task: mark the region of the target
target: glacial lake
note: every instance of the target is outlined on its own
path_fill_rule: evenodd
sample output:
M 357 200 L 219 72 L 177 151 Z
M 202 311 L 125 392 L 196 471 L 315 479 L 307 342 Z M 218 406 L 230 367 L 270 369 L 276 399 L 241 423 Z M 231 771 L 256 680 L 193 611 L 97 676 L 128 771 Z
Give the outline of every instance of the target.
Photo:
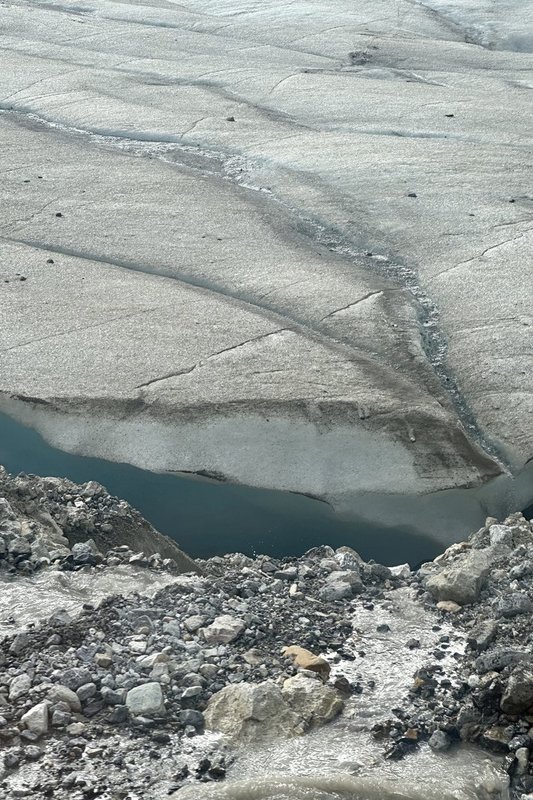
M 276 557 L 299 555 L 315 545 L 328 544 L 335 547 L 347 545 L 356 549 L 366 560 L 371 559 L 390 565 L 409 562 L 412 566 L 434 558 L 443 548 L 438 542 L 418 536 L 407 529 L 375 526 L 364 521 L 342 519 L 325 503 L 302 495 L 229 484 L 185 475 L 149 472 L 129 465 L 66 453 L 47 444 L 37 432 L 16 422 L 5 414 L 0 414 L 0 463 L 12 474 L 22 472 L 43 476 L 66 477 L 77 483 L 94 480 L 105 486 L 110 493 L 128 501 L 159 531 L 171 537 L 191 556 L 205 558 L 230 552 L 240 552 L 250 555 L 263 553 Z

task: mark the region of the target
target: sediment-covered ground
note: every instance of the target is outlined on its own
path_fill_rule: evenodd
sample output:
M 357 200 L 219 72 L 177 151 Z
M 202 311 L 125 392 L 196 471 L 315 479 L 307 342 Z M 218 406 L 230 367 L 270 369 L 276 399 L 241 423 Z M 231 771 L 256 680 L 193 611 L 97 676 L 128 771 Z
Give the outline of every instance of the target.
M 453 798 L 504 798 L 508 780 L 516 798 L 533 794 L 533 664 L 531 658 L 533 591 L 533 528 L 520 514 L 498 525 L 495 520 L 418 571 L 366 563 L 350 548 L 317 548 L 296 559 L 249 558 L 236 554 L 188 564 L 139 551 L 135 533 L 145 527 L 135 512 L 97 486 L 3 474 L 0 511 L 1 648 L 0 653 L 0 774 L 5 797 L 110 798 L 160 798 L 173 793 L 189 798 L 219 797 L 274 797 L 270 772 L 283 773 L 288 792 L 299 798 L 315 780 L 315 797 L 354 797 L 362 787 L 401 780 L 407 797 L 444 795 L 443 776 L 454 770 Z M 73 519 L 90 519 L 96 496 L 108 519 L 95 514 L 85 537 Z M 46 584 L 58 587 L 52 604 L 43 592 L 39 609 L 30 595 Z M 98 535 L 120 518 L 121 524 L 108 549 Z M 75 591 L 78 585 L 94 588 L 94 598 Z M 45 539 L 42 520 L 54 529 L 53 538 Z

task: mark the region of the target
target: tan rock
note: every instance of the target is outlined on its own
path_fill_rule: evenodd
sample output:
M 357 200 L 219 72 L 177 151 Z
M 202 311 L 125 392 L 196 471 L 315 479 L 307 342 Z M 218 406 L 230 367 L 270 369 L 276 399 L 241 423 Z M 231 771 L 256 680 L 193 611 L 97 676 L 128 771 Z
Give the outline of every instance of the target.
M 455 602 L 450 600 L 446 601 L 441 601 L 437 603 L 437 608 L 442 611 L 448 613 L 455 613 L 461 610 L 462 606 Z
M 330 665 L 324 658 L 315 655 L 311 652 L 297 645 L 293 645 L 283 649 L 283 655 L 292 659 L 295 666 L 317 673 L 324 681 L 328 680 L 330 672 Z

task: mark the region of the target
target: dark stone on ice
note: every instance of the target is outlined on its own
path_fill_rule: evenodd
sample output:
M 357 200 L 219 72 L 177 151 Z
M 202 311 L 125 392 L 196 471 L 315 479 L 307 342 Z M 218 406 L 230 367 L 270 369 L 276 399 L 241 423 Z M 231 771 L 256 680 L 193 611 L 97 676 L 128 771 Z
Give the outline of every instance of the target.
M 338 691 L 347 696 L 352 695 L 352 686 L 348 680 L 344 675 L 339 675 L 334 681 L 334 686 Z
M 417 741 L 403 736 L 399 741 L 393 744 L 385 753 L 385 757 L 390 760 L 401 760 L 406 755 L 413 752 L 413 751 L 418 745 Z
M 189 768 L 187 763 L 184 757 L 177 756 L 173 760 L 173 766 L 176 771 L 173 775 L 173 780 L 179 781 L 185 778 L 189 775 Z

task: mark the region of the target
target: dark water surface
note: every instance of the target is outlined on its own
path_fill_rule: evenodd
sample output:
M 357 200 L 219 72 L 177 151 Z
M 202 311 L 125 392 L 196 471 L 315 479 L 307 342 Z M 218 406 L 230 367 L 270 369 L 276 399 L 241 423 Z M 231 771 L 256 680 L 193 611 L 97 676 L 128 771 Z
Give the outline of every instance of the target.
M 311 547 L 322 544 L 352 546 L 367 560 L 372 558 L 388 565 L 408 562 L 414 565 L 433 558 L 443 549 L 437 542 L 420 537 L 405 529 L 375 526 L 363 521 L 340 519 L 327 504 L 301 495 L 214 482 L 181 475 L 153 473 L 124 464 L 69 454 L 49 446 L 37 432 L 16 422 L 4 414 L 0 414 L 0 462 L 12 473 L 24 472 L 44 476 L 66 477 L 78 483 L 94 480 L 104 485 L 110 493 L 126 500 L 139 510 L 158 530 L 170 536 L 192 557 L 207 557 L 231 552 L 262 553 L 278 557 L 300 555 Z

